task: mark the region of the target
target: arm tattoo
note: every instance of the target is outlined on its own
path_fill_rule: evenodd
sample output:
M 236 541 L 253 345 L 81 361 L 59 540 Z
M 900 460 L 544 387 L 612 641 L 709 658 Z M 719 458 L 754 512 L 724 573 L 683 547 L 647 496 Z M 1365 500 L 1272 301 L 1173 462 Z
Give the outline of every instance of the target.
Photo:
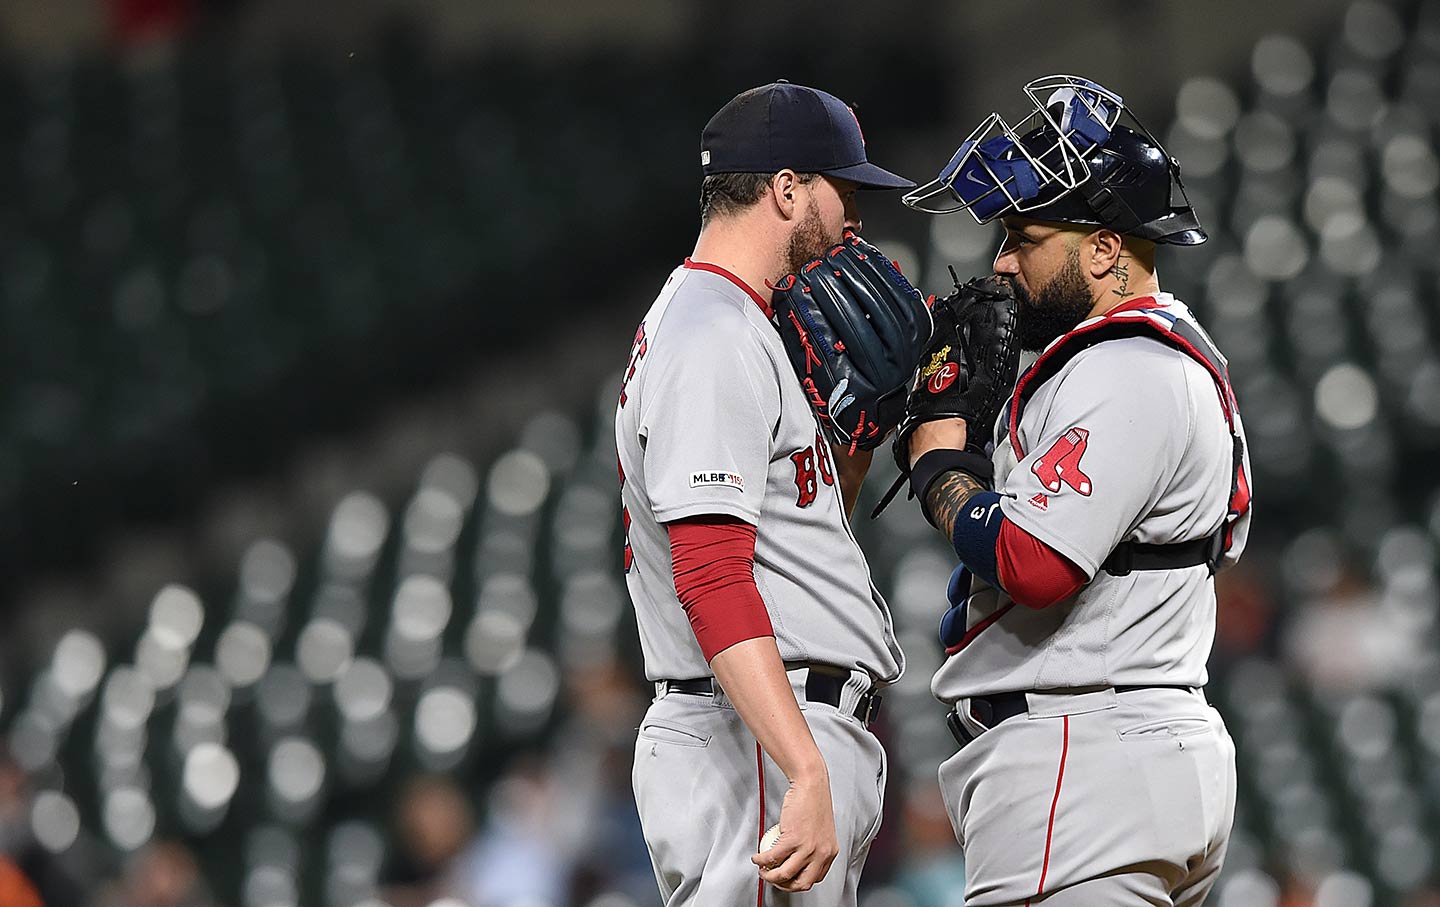
M 1127 257 L 1122 252 L 1112 269 L 1114 273 L 1118 286 L 1112 289 L 1112 293 L 1123 298 L 1128 295 L 1128 288 L 1129 278 Z
M 968 503 L 976 494 L 986 491 L 985 487 L 975 478 L 966 473 L 958 471 L 949 471 L 933 482 L 926 496 L 926 503 L 935 523 L 948 541 L 953 538 L 955 522 Z

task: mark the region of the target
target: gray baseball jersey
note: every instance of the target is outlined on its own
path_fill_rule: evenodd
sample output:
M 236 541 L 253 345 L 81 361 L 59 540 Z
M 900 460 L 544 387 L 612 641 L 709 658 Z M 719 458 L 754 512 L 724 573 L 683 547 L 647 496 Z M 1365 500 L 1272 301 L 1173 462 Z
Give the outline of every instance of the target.
M 1205 566 L 1111 575 L 1100 566 L 1121 541 L 1166 545 L 1204 537 L 1216 529 L 1229 511 L 1233 471 L 1232 438 L 1211 373 L 1189 356 L 1147 336 L 1104 341 L 1079 352 L 1037 391 L 1022 410 L 1015 436 L 1023 453 L 1016 451 L 1008 431 L 995 449 L 996 483 L 1005 517 L 1079 566 L 1092 580 L 1069 600 L 1041 610 L 1018 607 L 1002 592 L 977 580 L 965 607 L 966 636 L 932 680 L 932 691 L 943 700 L 1005 692 L 1115 685 L 1205 685 L 1214 632 L 1216 606 L 1213 581 Z M 1164 293 L 1138 304 L 1181 320 L 1200 330 L 1188 308 Z M 1249 529 L 1248 508 L 1233 527 L 1227 563 L 1239 557 Z M 1134 310 L 1126 317 L 1153 317 Z
M 635 608 L 647 676 L 653 680 L 702 677 L 711 674 L 675 591 L 666 522 L 708 513 L 733 516 L 757 526 L 754 575 L 768 611 L 782 659 L 863 670 L 881 683 L 896 680 L 904 666 L 887 605 L 872 583 L 868 565 L 850 529 L 829 449 L 771 322 L 766 302 L 722 269 L 689 262 L 672 273 L 637 331 L 617 410 L 616 433 L 627 536 L 625 558 L 627 584 Z
M 1235 511 L 1226 561 L 1239 557 L 1249 528 L 1248 489 L 1234 493 L 1234 443 L 1212 372 L 1184 352 L 1151 336 L 1127 336 L 1096 343 L 1067 358 L 1009 422 L 995 456 L 1001 510 L 1008 519 L 1082 568 L 1093 579 L 1070 599 L 1038 611 L 1018 605 L 993 587 L 978 588 L 965 602 L 965 632 L 931 684 L 939 699 L 958 702 L 954 716 L 975 738 L 942 764 L 939 775 L 943 799 L 966 858 L 966 905 L 993 907 L 1035 902 L 1070 907 L 1094 904 L 1201 904 L 1216 881 L 1226 850 L 1235 804 L 1234 748 L 1223 722 L 1198 691 L 1172 688 L 1204 685 L 1216 614 L 1213 583 L 1206 565 L 1112 575 L 1101 567 L 1121 541 L 1165 545 L 1205 538 Z M 1186 308 L 1166 294 L 1129 303 L 1110 317 L 1159 319 L 1173 335 L 1176 318 L 1211 346 Z M 1025 692 L 1025 714 L 985 727 L 968 697 Z
M 647 676 L 654 680 L 704 677 L 711 673 L 676 594 L 666 522 L 704 514 L 732 515 L 757 526 L 753 574 L 769 615 L 782 660 L 826 664 L 851 670 L 853 682 L 838 707 L 805 702 L 806 667 L 788 672 L 809 726 L 828 766 L 841 855 L 822 883 L 803 895 L 781 895 L 761 881 L 751 860 L 764 830 L 778 820 L 786 782 L 722 694 L 698 696 L 662 691 L 646 713 L 637 740 L 632 784 L 663 901 L 672 907 L 746 903 L 803 903 L 821 907 L 854 907 L 860 871 L 879 823 L 885 776 L 884 751 L 853 715 L 856 695 L 873 680 L 894 681 L 903 666 L 887 606 L 873 586 L 865 560 L 851 533 L 828 445 L 787 357 L 764 300 L 719 267 L 688 262 L 669 278 L 637 332 L 615 419 L 627 539 L 625 557 L 627 584 L 634 603 Z

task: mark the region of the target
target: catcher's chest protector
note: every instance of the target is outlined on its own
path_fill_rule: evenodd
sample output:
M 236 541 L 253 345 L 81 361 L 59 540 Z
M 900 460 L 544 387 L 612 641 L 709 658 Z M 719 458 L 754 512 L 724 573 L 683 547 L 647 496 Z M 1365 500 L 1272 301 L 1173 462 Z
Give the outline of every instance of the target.
M 1233 444 L 1232 486 L 1227 516 L 1211 537 L 1170 545 L 1138 545 L 1129 542 L 1121 543 L 1103 565 L 1106 571 L 1120 576 L 1133 570 L 1172 569 L 1206 563 L 1213 573 L 1223 554 L 1231 548 L 1233 526 L 1249 510 L 1251 495 L 1243 466 L 1244 446 L 1235 418 L 1236 406 L 1225 360 L 1204 333 L 1191 324 L 1159 307 L 1137 307 L 1118 310 L 1085 322 L 1053 343 L 1018 380 L 1002 420 L 1018 460 L 1025 456 L 1018 434 L 1022 410 L 1043 384 L 1056 376 L 1075 355 L 1101 342 L 1131 337 L 1150 337 L 1182 352 L 1206 368 L 1215 385 Z

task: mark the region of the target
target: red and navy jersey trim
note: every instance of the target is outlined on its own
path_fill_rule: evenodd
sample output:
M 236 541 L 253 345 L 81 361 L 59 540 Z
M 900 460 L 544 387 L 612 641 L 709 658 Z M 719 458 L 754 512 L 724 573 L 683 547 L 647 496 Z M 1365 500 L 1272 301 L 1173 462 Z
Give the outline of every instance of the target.
M 1007 430 L 1018 459 L 1025 455 L 1018 431 L 1023 408 L 1043 384 L 1057 375 L 1064 365 L 1081 352 L 1101 342 L 1138 336 L 1146 336 L 1181 350 L 1206 368 L 1217 386 L 1227 424 L 1235 433 L 1235 402 L 1224 360 L 1203 335 L 1189 323 L 1160 307 L 1154 298 L 1146 296 L 1131 301 L 1101 316 L 1085 322 L 1051 344 L 1019 379 L 1007 407 Z
M 698 262 L 686 257 L 682 266 L 686 269 L 704 271 L 720 275 L 744 291 L 760 309 L 768 320 L 773 318 L 773 309 L 769 302 L 743 280 L 728 270 L 718 265 L 706 262 Z
M 958 641 L 951 645 L 947 645 L 945 650 L 947 657 L 957 654 L 965 649 L 980 635 L 996 623 L 1018 604 L 1013 599 L 965 631 Z M 960 610 L 962 617 L 966 609 L 962 606 Z

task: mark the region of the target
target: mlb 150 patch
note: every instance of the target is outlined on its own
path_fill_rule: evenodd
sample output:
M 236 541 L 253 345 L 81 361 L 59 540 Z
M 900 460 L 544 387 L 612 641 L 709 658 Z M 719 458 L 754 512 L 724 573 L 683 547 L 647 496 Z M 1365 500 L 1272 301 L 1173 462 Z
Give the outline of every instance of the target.
M 691 473 L 690 482 L 690 487 L 719 486 L 732 487 L 744 491 L 744 481 L 743 476 L 730 472 L 720 471 L 697 471 Z

